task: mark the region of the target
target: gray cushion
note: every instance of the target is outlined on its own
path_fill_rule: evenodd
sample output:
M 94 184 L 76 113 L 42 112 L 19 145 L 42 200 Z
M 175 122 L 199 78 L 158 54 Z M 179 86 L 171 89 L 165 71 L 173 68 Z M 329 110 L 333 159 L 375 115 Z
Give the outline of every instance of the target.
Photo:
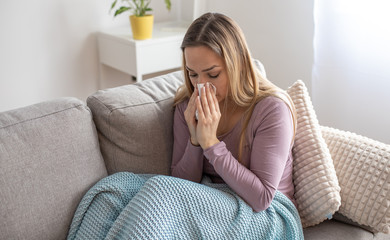
M 339 222 L 348 223 L 346 224 L 357 226 L 362 228 L 366 230 L 375 234 L 375 233 L 379 233 L 371 227 L 365 225 L 361 225 L 357 223 L 346 217 L 338 212 L 336 212 L 332 217 L 333 219 L 338 221 Z
M 1 239 L 64 239 L 66 235 L 74 213 L 81 198 L 91 186 L 107 174 L 99 149 L 96 130 L 89 109 L 79 100 L 72 98 L 57 99 L 18 109 L 0 113 L 0 216 L 1 222 L 0 227 Z
M 352 240 L 365 239 L 363 240 L 375 239 L 374 234 L 359 227 L 347 224 L 333 220 L 326 220 L 320 224 L 312 227 L 304 228 L 304 234 L 305 240 L 330 240 L 328 239 L 337 240 Z
M 136 173 L 144 173 L 169 174 L 172 154 L 172 150 L 173 136 L 172 132 L 173 116 L 173 98 L 179 86 L 183 84 L 182 71 L 169 74 L 157 77 L 134 84 L 99 91 L 92 95 L 87 100 L 87 104 L 91 110 L 98 132 L 101 149 L 109 174 L 121 171 L 130 171 Z
M 390 240 L 390 234 L 379 233 L 375 233 L 374 236 L 374 240 Z

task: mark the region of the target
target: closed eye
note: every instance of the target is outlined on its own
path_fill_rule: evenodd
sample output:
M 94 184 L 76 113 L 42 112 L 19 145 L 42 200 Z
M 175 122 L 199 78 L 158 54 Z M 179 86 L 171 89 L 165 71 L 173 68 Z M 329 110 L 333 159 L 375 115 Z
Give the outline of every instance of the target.
M 217 78 L 218 77 L 220 73 L 219 73 L 215 75 L 213 75 L 209 74 L 209 77 L 212 78 Z

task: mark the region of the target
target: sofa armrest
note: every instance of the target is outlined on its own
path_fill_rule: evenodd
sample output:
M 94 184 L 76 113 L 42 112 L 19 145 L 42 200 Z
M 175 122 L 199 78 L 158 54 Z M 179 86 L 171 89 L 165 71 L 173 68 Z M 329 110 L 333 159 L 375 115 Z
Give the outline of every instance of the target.
M 100 153 L 96 131 L 91 114 L 84 102 L 74 98 L 62 98 L 0 113 L 0 239 L 65 239 L 74 213 L 80 200 L 90 187 L 107 174 L 103 159 Z

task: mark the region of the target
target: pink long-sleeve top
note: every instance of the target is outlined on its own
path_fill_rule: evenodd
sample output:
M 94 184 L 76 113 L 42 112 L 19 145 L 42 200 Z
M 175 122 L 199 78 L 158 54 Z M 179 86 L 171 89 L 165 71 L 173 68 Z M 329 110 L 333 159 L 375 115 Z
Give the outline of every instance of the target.
M 293 126 L 291 114 L 287 105 L 277 97 L 267 97 L 257 103 L 255 107 L 246 131 L 246 143 L 243 150 L 242 163 L 238 163 L 238 149 L 240 138 L 240 133 L 243 123 L 243 118 L 228 132 L 218 137 L 220 142 L 204 150 L 200 147 L 192 145 L 190 141 L 190 134 L 184 116 L 188 101 L 184 101 L 176 106 L 174 116 L 174 141 L 171 171 L 172 176 L 181 178 L 200 183 L 203 175 L 207 175 L 216 183 L 226 183 L 232 189 L 257 212 L 264 210 L 268 208 L 277 190 L 286 195 L 295 205 L 294 194 L 294 189 L 292 177 L 292 161 L 291 142 L 293 135 Z

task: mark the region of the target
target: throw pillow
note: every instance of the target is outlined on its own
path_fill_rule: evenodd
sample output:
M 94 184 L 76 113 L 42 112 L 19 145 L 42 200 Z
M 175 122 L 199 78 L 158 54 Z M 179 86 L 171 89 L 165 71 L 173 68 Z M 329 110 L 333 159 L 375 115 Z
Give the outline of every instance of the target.
M 293 178 L 295 189 L 295 197 L 297 204 L 303 227 L 309 227 L 320 223 L 326 219 L 331 217 L 337 211 L 341 204 L 340 193 L 340 188 L 331 156 L 326 144 L 322 136 L 321 129 L 306 87 L 303 81 L 298 80 L 286 91 L 292 99 L 296 109 L 297 115 L 297 127 L 295 141 L 293 147 Z
M 341 189 L 341 204 L 339 213 L 357 223 L 368 226 L 379 232 L 390 233 L 390 145 L 385 144 L 356 134 L 327 127 L 321 127 L 323 135 L 332 156 Z

